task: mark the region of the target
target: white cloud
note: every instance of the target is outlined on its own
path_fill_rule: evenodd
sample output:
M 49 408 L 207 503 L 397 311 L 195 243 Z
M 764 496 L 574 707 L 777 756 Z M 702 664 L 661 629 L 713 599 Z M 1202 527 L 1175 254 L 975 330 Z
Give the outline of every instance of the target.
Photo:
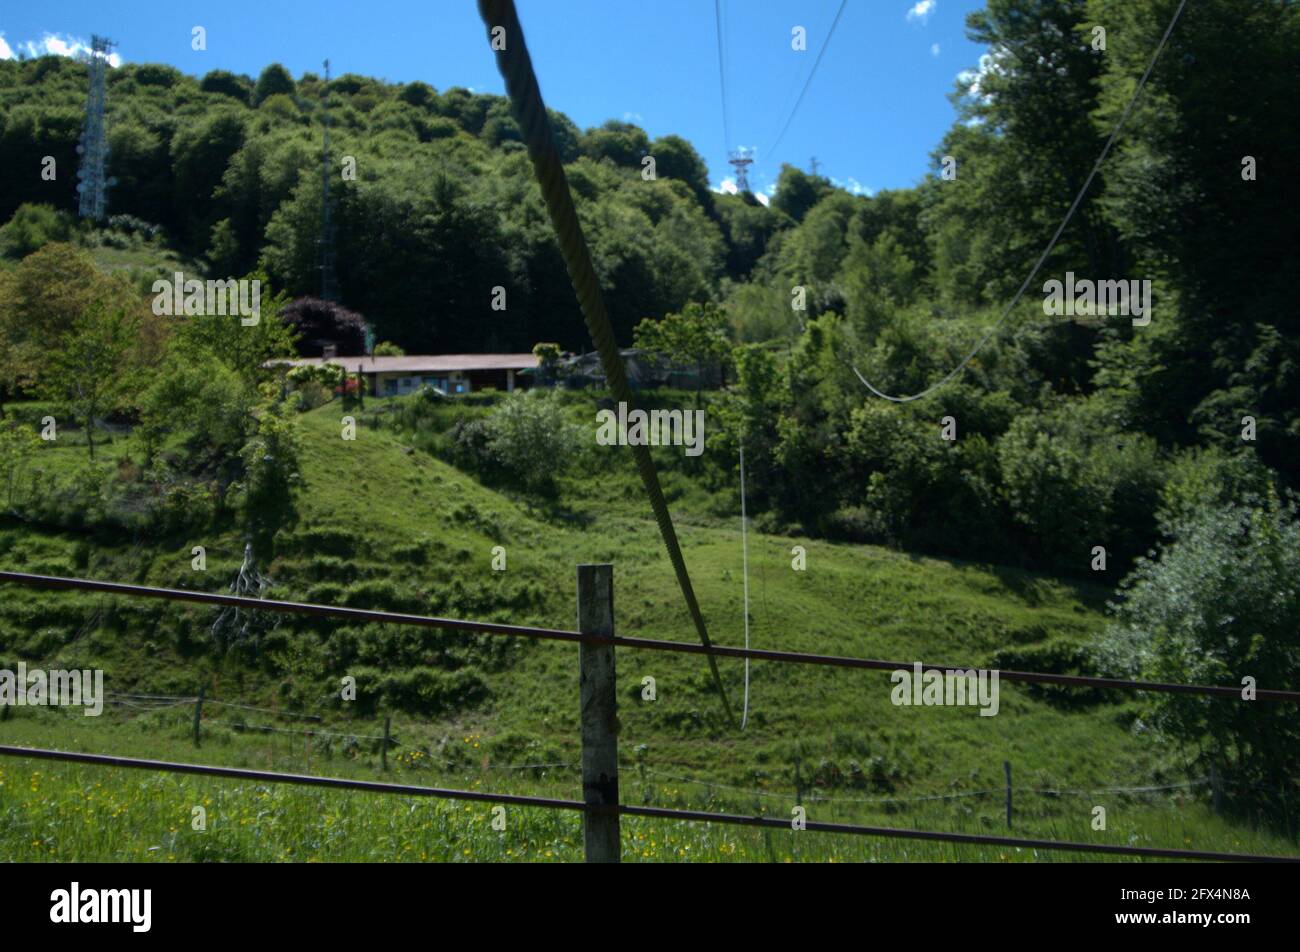
M 80 58 L 90 54 L 90 43 L 75 37 L 46 33 L 39 41 L 27 41 L 18 45 L 27 57 L 38 57 L 46 55 L 54 55 Z M 108 58 L 109 66 L 119 67 L 122 61 L 119 53 L 111 53 Z M 9 58 L 1 55 L 0 58 Z M 8 49 L 7 45 L 3 48 Z
M 15 54 L 4 38 L 4 34 L 0 32 L 0 60 L 9 60 L 15 58 Z
M 722 179 L 718 186 L 711 190 L 717 193 L 735 195 L 738 191 L 734 177 L 727 177 Z
M 628 111 L 623 112 L 623 120 L 626 122 L 632 122 L 639 123 L 644 121 L 643 117 L 640 113 Z
M 869 197 L 875 194 L 875 189 L 863 185 L 852 177 L 842 180 L 832 177 L 830 180 L 835 187 L 840 188 L 854 195 L 865 195 Z
M 931 45 L 930 50 L 932 56 L 937 57 L 940 55 L 940 44 L 936 42 Z
M 918 21 L 922 23 L 926 23 L 934 11 L 937 5 L 937 0 L 919 0 L 907 11 L 906 18 L 909 21 Z
M 991 97 L 984 89 L 984 81 L 987 76 L 1005 72 L 998 61 L 1005 51 L 994 50 L 993 52 L 981 55 L 978 70 L 964 70 L 957 74 L 956 78 L 959 83 L 967 88 L 967 93 L 972 97 L 981 99 L 986 102 L 991 101 Z
M 768 196 L 761 192 L 753 193 L 756 200 L 765 207 L 770 206 L 770 200 Z

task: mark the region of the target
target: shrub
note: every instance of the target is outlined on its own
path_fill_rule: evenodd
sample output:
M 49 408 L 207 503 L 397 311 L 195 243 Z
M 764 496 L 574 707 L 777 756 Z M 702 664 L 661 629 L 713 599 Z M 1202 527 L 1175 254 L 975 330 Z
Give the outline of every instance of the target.
M 49 205 L 25 203 L 19 206 L 9 222 L 0 228 L 0 255 L 15 259 L 23 258 L 50 242 L 68 242 L 74 233 L 74 224 L 70 215 Z
M 1153 559 L 1142 559 L 1123 585 L 1124 599 L 1113 607 L 1115 621 L 1095 646 L 1099 664 L 1107 673 L 1189 684 L 1242 685 L 1248 675 L 1264 687 L 1293 688 L 1300 680 L 1300 525 L 1294 505 L 1283 505 L 1272 493 L 1263 506 L 1202 507 L 1174 526 L 1174 539 Z M 1300 725 L 1287 705 L 1177 694 L 1147 695 L 1147 710 L 1155 727 L 1190 751 L 1198 768 L 1214 767 L 1239 782 L 1232 799 L 1285 814 L 1284 790 L 1300 770 Z
M 1058 568 L 1079 573 L 1088 565 L 1092 546 L 1103 545 L 1112 558 L 1128 561 L 1147 549 L 1155 539 L 1155 513 L 1165 471 L 1152 438 L 1122 432 L 1103 417 L 1096 406 L 1076 399 L 1050 410 L 1026 414 L 1016 419 L 996 446 L 1004 497 L 1016 523 L 1028 531 L 1034 549 Z
M 578 445 L 578 428 L 566 420 L 561 400 L 553 393 L 530 391 L 511 394 L 494 408 L 485 422 L 485 448 L 492 458 L 499 462 L 518 484 L 533 491 L 552 487 L 554 474 L 562 470 L 575 453 Z

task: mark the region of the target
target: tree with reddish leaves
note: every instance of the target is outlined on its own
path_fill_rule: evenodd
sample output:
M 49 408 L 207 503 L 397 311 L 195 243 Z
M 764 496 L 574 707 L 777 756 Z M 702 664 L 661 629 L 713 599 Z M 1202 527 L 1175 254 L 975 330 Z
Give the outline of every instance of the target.
M 281 314 L 284 322 L 299 332 L 296 348 L 300 357 L 323 357 L 326 346 L 334 344 L 336 357 L 361 356 L 365 355 L 365 321 L 362 316 L 337 303 L 313 297 L 303 297 L 295 300 L 286 306 Z

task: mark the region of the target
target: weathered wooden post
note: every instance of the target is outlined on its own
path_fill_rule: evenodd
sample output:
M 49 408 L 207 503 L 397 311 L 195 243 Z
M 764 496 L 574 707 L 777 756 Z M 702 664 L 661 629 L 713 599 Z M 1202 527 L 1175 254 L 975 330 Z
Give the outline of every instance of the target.
M 193 741 L 196 748 L 201 746 L 200 734 L 201 730 L 201 716 L 202 708 L 205 697 L 206 685 L 201 685 L 196 700 L 193 718 Z
M 1004 761 L 1006 810 L 1006 824 L 1009 830 L 1012 826 L 1012 780 L 1011 765 L 1009 761 Z
M 589 808 L 584 814 L 585 857 L 587 862 L 615 863 L 620 861 L 620 845 L 615 657 L 613 645 L 583 643 L 579 645 L 580 677 L 580 716 L 582 751 L 581 758 L 584 801 Z M 610 637 L 614 635 L 613 606 L 613 567 L 609 563 L 577 566 L 578 628 L 581 633 Z
M 390 743 L 391 723 L 391 716 L 386 716 L 384 724 L 384 732 L 381 751 L 381 761 L 383 771 L 388 771 L 388 748 Z

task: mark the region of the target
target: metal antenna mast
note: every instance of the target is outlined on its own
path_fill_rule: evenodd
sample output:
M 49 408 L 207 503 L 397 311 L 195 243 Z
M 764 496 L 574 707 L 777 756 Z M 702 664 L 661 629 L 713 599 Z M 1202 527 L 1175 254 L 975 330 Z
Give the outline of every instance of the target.
M 108 151 L 105 133 L 105 106 L 106 66 L 111 49 L 117 44 L 113 41 L 94 34 L 87 60 L 89 76 L 89 90 L 84 128 L 77 150 L 82 157 L 78 171 L 79 217 L 101 220 L 105 217 L 107 205 L 106 192 L 111 181 L 105 178 Z
M 338 297 L 334 269 L 334 250 L 329 189 L 330 169 L 330 152 L 328 98 L 328 85 L 330 81 L 330 64 L 327 58 L 324 62 L 325 76 L 325 84 L 322 90 L 323 141 L 322 158 L 322 213 L 321 236 L 318 240 L 320 245 L 321 299 L 335 301 Z
M 735 177 L 737 192 L 746 193 L 750 192 L 750 187 L 747 178 L 747 169 L 754 161 L 749 150 L 743 147 L 730 153 L 729 163 L 735 170 Z

